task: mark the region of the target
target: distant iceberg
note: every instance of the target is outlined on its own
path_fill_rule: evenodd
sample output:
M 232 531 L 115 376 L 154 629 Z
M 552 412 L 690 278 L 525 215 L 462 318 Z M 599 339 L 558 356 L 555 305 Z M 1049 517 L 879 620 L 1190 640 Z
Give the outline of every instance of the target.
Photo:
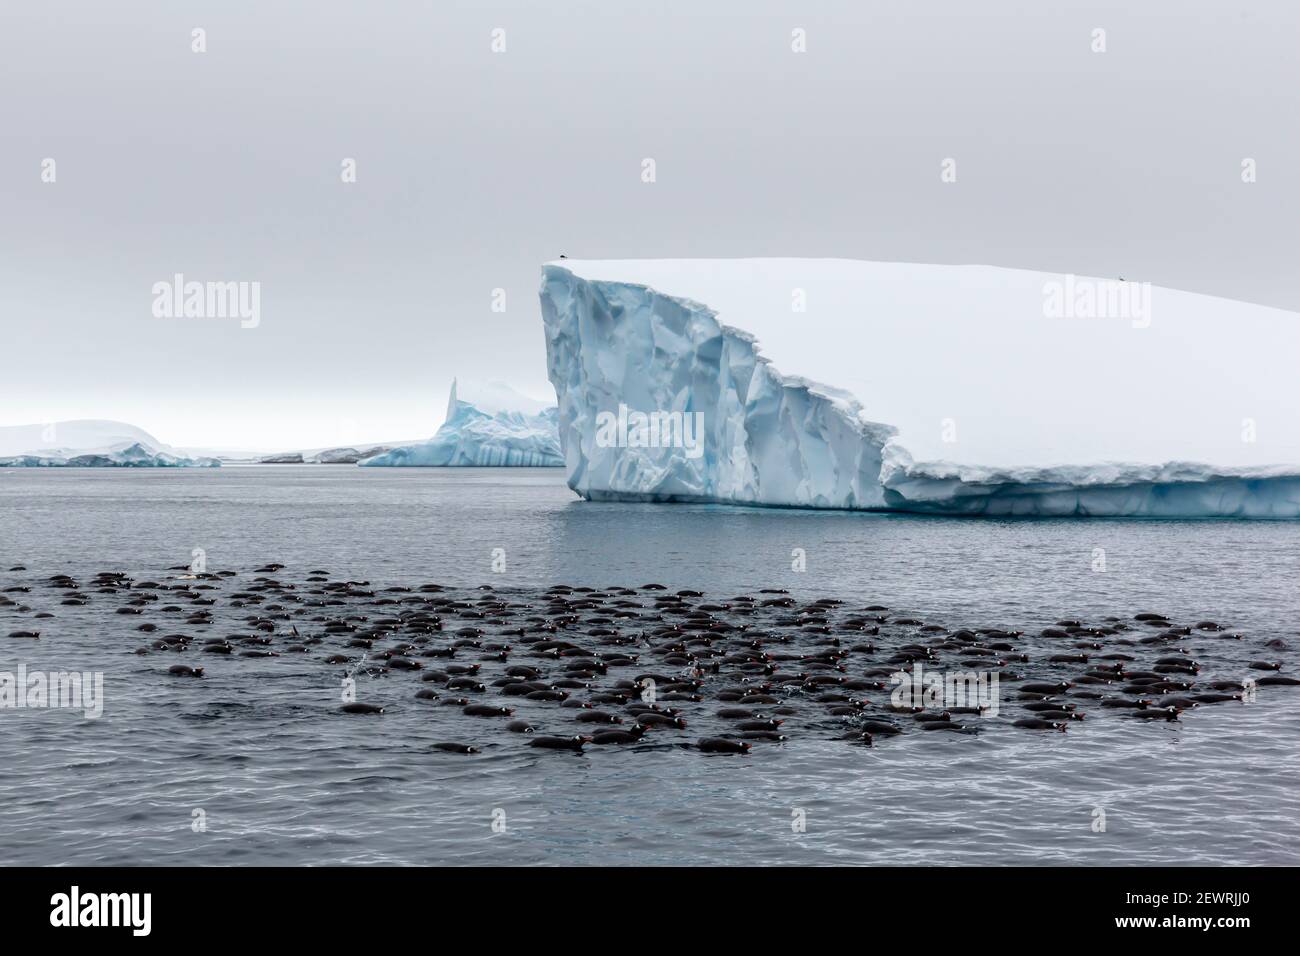
M 557 408 L 522 395 L 507 386 L 495 384 L 475 388 L 458 397 L 458 384 L 453 380 L 445 422 L 430 441 L 395 448 L 358 462 L 365 467 L 429 467 L 462 466 L 559 467 L 564 465 L 557 428 Z
M 73 420 L 40 425 L 0 426 L 0 467 L 217 467 L 221 463 L 214 458 L 187 455 L 161 442 L 143 430 L 125 423 L 105 420 Z
M 220 461 L 210 458 L 191 458 L 149 449 L 138 443 L 67 455 L 22 455 L 0 458 L 0 467 L 181 467 L 219 467 Z
M 330 464 L 357 464 L 363 459 L 379 455 L 405 442 L 375 443 L 371 442 L 358 445 L 286 451 L 267 454 L 235 450 L 222 450 L 219 456 L 224 460 L 242 464 L 275 465 Z
M 587 499 L 709 502 L 967 515 L 1300 518 L 1300 388 L 1291 366 L 1300 349 L 1300 316 L 1289 312 L 1134 283 L 986 267 L 788 259 L 555 262 L 545 266 L 540 294 L 551 380 L 559 400 L 558 425 L 571 488 Z M 654 425 L 666 415 L 690 416 L 702 424 L 703 454 L 645 428 L 612 442 L 602 427 L 626 406 Z
M 312 460 L 321 464 L 356 464 L 365 459 L 377 456 L 391 450 L 390 446 L 378 445 L 359 448 L 353 447 L 346 447 L 326 449 L 316 454 Z

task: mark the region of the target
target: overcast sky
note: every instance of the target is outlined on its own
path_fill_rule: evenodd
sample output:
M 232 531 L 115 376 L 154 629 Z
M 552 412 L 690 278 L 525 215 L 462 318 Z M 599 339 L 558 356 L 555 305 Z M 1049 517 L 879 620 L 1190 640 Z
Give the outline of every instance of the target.
M 1300 310 L 1300 56 L 1300 5 L 1293 2 L 862 2 L 449 2 L 442 0 L 220 2 L 45 0 L 0 6 L 0 425 L 85 417 L 125 419 L 176 445 L 287 448 L 428 436 L 441 421 L 451 377 L 505 380 L 526 393 L 550 398 L 537 296 L 539 263 L 556 257 L 819 256 L 999 265 L 1128 278 Z M 178 273 L 190 280 L 260 282 L 260 322 L 154 317 L 152 287 Z M 941 183 L 940 162 L 957 159 L 957 183 Z M 1257 161 L 1257 183 L 1242 183 L 1242 159 Z M 657 182 L 641 182 L 643 158 L 655 158 Z M 806 53 L 791 51 L 793 29 L 806 30 Z M 356 159 L 356 183 L 341 181 L 344 159 Z M 492 311 L 493 289 L 506 289 L 506 312 Z M 193 52 L 193 29 L 206 30 L 206 52 Z M 493 29 L 504 29 L 505 52 L 492 52 Z M 1093 52 L 1095 28 L 1105 29 L 1105 53 Z M 55 182 L 42 182 L 44 159 L 54 159 Z

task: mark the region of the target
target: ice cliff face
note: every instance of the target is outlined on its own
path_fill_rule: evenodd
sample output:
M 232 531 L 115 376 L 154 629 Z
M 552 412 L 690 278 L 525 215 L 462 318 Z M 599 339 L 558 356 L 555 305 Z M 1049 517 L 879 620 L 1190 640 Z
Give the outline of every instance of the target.
M 866 419 L 857 401 L 845 393 L 780 375 L 757 352 L 753 338 L 741 331 L 724 327 L 707 307 L 638 285 L 582 280 L 563 267 L 547 266 L 541 291 L 549 374 L 559 402 L 559 430 L 570 487 L 585 498 L 717 502 L 847 508 L 884 506 L 880 476 L 882 449 L 894 430 Z M 689 414 L 703 426 L 698 450 L 683 442 L 639 442 L 619 428 L 620 443 L 600 434 L 599 420 L 620 422 L 620 406 L 642 414 L 661 412 Z
M 1042 289 L 1053 280 L 1043 274 L 969 268 L 830 263 L 830 298 L 850 299 L 862 288 L 894 325 L 878 335 L 869 311 L 837 317 L 836 331 L 853 330 L 853 338 L 819 336 L 818 323 L 784 315 L 775 327 L 754 312 L 757 325 L 823 376 L 838 369 L 855 387 L 853 394 L 789 374 L 803 366 L 778 367 L 761 353 L 755 335 L 723 323 L 710 305 L 617 277 L 624 264 L 564 262 L 544 266 L 540 295 L 551 381 L 559 402 L 559 431 L 570 488 L 588 499 L 714 502 L 970 515 L 1300 518 L 1300 467 L 1254 464 L 1244 434 L 1250 410 L 1276 426 L 1268 449 L 1300 458 L 1295 381 L 1254 341 L 1234 364 L 1241 347 L 1222 334 L 1205 340 L 1217 310 L 1232 306 L 1237 332 L 1255 331 L 1285 350 L 1300 330 L 1287 313 L 1165 290 L 1164 307 L 1188 321 L 1131 344 L 1117 325 L 1052 324 L 1043 313 Z M 761 280 L 799 260 L 746 260 L 737 279 L 723 262 L 630 262 L 625 272 L 695 291 L 732 283 L 742 305 L 761 299 Z M 1128 456 L 1183 447 L 1229 460 L 1218 466 L 1164 460 L 1115 464 L 1099 453 L 1109 442 Z M 949 450 L 969 452 L 975 463 L 912 460 L 911 444 L 942 451 L 948 424 L 964 426 L 976 439 Z M 1002 298 L 978 305 L 995 318 L 973 329 L 960 306 L 963 295 Z M 1051 463 L 1069 440 L 1097 456 L 1074 466 Z M 777 279 L 775 297 L 788 303 L 794 277 Z M 866 392 L 872 415 L 905 427 L 872 422 L 855 396 Z M 1151 314 L 1125 328 L 1137 335 L 1151 328 Z M 1187 363 L 1208 358 L 1209 383 L 1201 374 Z M 1003 455 L 1029 464 L 1009 468 L 997 463 Z M 1109 376 L 1128 380 L 1128 390 L 1112 388 Z M 951 323 L 957 344 L 937 336 Z M 734 307 L 725 314 L 734 323 L 745 317 Z
M 498 384 L 472 390 L 468 401 L 459 397 L 457 384 L 453 381 L 445 423 L 429 442 L 399 447 L 358 462 L 365 467 L 433 467 L 456 466 L 560 467 L 563 463 L 556 427 L 556 411 Z

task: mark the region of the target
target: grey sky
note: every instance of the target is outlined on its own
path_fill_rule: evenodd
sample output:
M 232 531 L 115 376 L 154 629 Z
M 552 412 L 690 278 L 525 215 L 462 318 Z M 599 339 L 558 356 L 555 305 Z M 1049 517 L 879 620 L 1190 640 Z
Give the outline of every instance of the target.
M 0 13 L 0 425 L 84 416 L 125 419 L 174 444 L 303 447 L 429 435 L 442 417 L 450 378 L 499 378 L 540 397 L 548 394 L 536 290 L 539 264 L 562 253 L 589 258 L 775 255 L 977 263 L 1116 276 L 1300 310 L 1300 184 L 1300 5 L 1288 2 L 805 2 L 617 3 L 285 2 L 80 2 L 6 3 Z M 261 325 L 253 330 L 232 319 L 157 319 L 151 314 L 152 286 L 180 271 L 187 279 L 261 282 Z M 939 163 L 956 158 L 958 183 L 940 183 Z M 641 158 L 657 160 L 657 183 L 641 183 Z M 1258 161 L 1258 183 L 1241 182 L 1242 158 Z M 340 182 L 343 158 L 357 159 L 357 183 Z M 793 28 L 807 29 L 807 53 L 791 52 Z M 191 52 L 192 28 L 206 29 L 207 53 Z M 504 315 L 490 310 L 495 287 L 508 290 Z M 491 30 L 505 29 L 506 53 L 491 52 Z M 56 160 L 57 182 L 41 182 L 41 161 Z M 1107 53 L 1090 51 L 1096 27 L 1105 28 Z

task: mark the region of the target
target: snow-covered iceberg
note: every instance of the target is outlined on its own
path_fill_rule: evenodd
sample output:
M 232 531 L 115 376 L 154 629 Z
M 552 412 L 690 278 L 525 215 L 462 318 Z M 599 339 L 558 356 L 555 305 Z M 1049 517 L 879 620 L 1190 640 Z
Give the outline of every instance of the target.
M 0 467 L 217 467 L 221 462 L 211 458 L 194 458 L 179 456 L 148 448 L 138 443 L 131 443 L 97 450 L 55 455 L 43 454 L 27 454 L 0 458 Z
M 186 454 L 159 441 L 146 431 L 125 423 L 106 420 L 73 420 L 52 423 L 0 427 L 0 467 L 217 467 L 217 459 Z
M 725 260 L 561 261 L 545 265 L 540 293 L 551 382 L 559 400 L 559 428 L 570 488 L 590 499 L 674 500 L 972 515 L 1051 515 L 1292 518 L 1300 516 L 1300 388 L 1291 366 L 1300 349 L 1300 317 L 1294 313 L 1147 285 L 990 267 L 779 259 Z M 686 423 L 699 427 L 702 448 L 678 440 Z
M 358 462 L 363 467 L 421 466 L 425 467 L 462 466 L 558 467 L 564 464 L 558 437 L 556 408 L 523 395 L 502 384 L 494 383 L 458 392 L 457 382 L 453 380 L 445 421 L 433 438 L 426 442 L 399 447 Z

